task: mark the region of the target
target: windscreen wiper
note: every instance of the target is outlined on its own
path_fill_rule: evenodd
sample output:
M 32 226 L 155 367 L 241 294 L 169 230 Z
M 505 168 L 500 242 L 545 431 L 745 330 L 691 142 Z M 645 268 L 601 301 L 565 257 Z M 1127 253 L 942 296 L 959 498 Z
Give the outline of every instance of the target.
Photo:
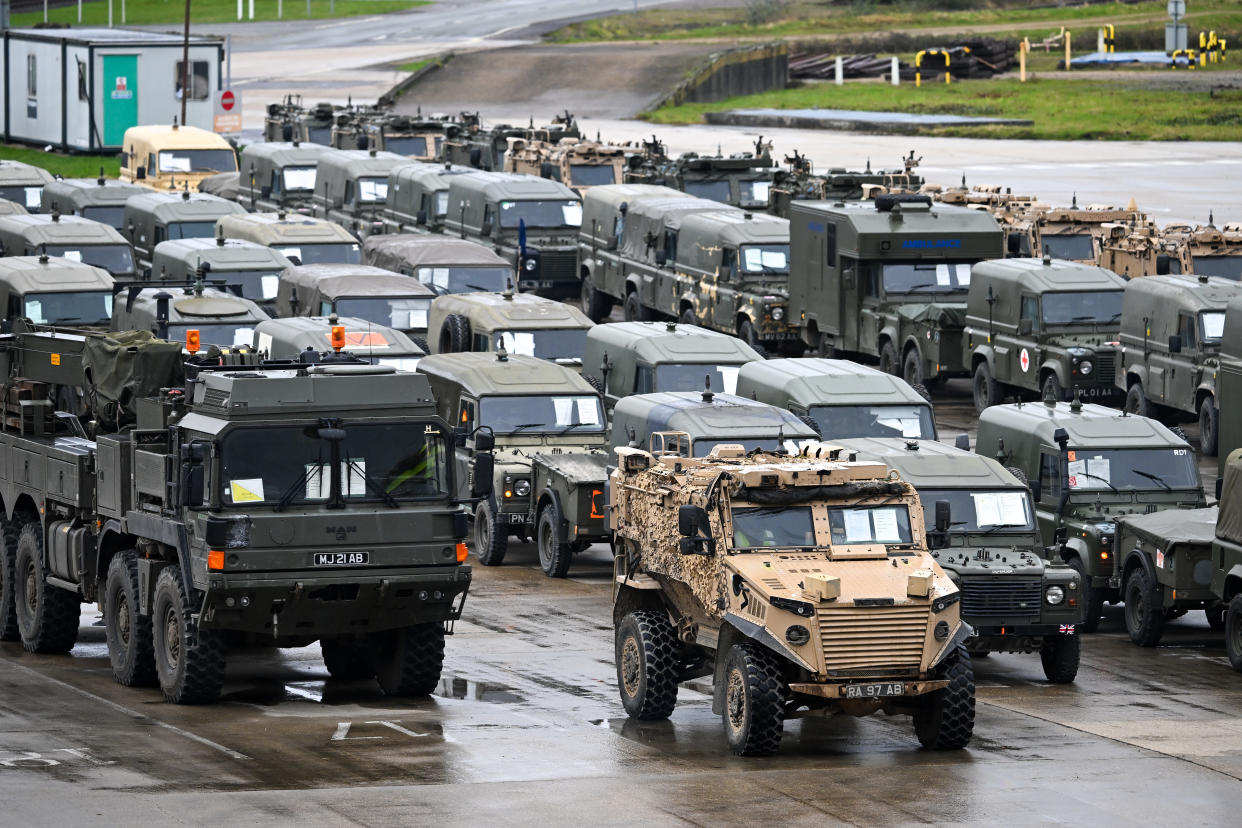
M 1168 491 L 1172 491 L 1172 487 L 1164 481 L 1164 480 L 1160 475 L 1137 469 L 1131 469 L 1134 473 L 1158 483 Z
M 1114 493 L 1120 493 L 1118 489 L 1114 486 L 1106 479 L 1097 475 L 1086 472 L 1080 472 L 1079 475 L 1104 482 Z
M 400 505 L 395 498 L 367 473 L 365 469 L 356 462 L 353 458 L 348 461 L 348 468 L 359 473 L 363 478 L 366 484 L 375 492 L 380 495 L 386 504 L 393 508 L 400 508 Z
M 304 469 L 302 473 L 284 492 L 273 509 L 274 512 L 282 512 L 290 505 L 300 487 L 304 485 L 308 478 L 311 466 L 304 463 Z M 316 465 L 321 469 L 320 473 L 322 474 L 322 457 Z
M 542 422 L 535 422 L 533 423 L 526 423 L 517 425 L 512 427 L 510 433 L 515 433 L 523 429 L 546 425 Z

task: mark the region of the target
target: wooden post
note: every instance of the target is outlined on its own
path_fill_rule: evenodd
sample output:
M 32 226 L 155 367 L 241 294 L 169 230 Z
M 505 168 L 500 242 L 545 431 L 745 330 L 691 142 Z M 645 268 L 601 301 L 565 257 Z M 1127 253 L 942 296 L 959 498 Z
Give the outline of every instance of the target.
M 1028 44 L 1025 40 L 1019 44 L 1019 56 L 1020 78 L 1020 82 L 1025 83 L 1027 79 L 1026 59 Z
M 1066 29 L 1065 34 L 1065 70 L 1070 72 L 1071 60 L 1071 38 L 1072 32 Z
M 835 81 L 835 85 L 843 85 L 843 60 L 842 56 L 837 56 L 835 60 L 834 75 Z

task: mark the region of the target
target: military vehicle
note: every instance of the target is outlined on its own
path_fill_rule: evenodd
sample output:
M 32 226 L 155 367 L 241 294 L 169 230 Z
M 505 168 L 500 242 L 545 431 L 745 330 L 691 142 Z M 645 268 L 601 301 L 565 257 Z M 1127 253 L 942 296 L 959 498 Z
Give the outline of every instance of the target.
M 211 238 L 215 236 L 217 219 L 232 214 L 244 214 L 246 209 L 236 203 L 208 194 L 183 191 L 178 193 L 146 193 L 133 196 L 126 202 L 124 217 L 127 234 L 131 243 L 139 272 L 144 273 L 150 269 L 153 250 L 160 243 L 170 239 Z
M 0 159 L 0 198 L 10 201 L 22 206 L 28 213 L 39 213 L 42 209 L 42 191 L 47 184 L 54 180 L 54 176 L 43 168 L 13 160 Z
M 483 352 L 504 352 L 540 358 L 581 369 L 587 332 L 595 325 L 572 306 L 532 294 L 515 294 L 511 289 L 501 293 L 473 293 L 440 295 L 431 302 L 428 330 L 430 353 Z
M 414 277 L 436 293 L 502 292 L 510 285 L 514 274 L 510 264 L 488 248 L 471 241 L 427 234 L 385 235 L 369 236 L 363 244 L 362 255 L 366 264 Z
M 126 202 L 131 195 L 147 192 L 147 188 L 103 177 L 102 170 L 99 178 L 61 179 L 48 182 L 43 189 L 40 212 L 79 216 L 104 223 L 121 232 L 125 231 L 124 210 Z
M 16 319 L 27 319 L 38 325 L 61 325 L 75 328 L 108 327 L 112 310 L 114 279 L 105 269 L 61 257 L 8 255 L 0 258 L 0 304 L 4 309 L 3 331 L 8 333 Z
M 250 348 L 256 325 L 270 318 L 260 306 L 220 287 L 209 286 L 199 279 L 195 284 L 153 283 L 150 288 L 135 284 L 118 296 L 112 307 L 111 331 L 147 331 L 160 339 L 186 342 L 188 332 L 197 331 L 198 342 L 202 347 L 215 346 L 220 349 Z
M 238 171 L 237 158 L 233 148 L 225 139 L 216 133 L 190 126 L 174 125 L 152 125 L 129 127 L 123 137 L 119 178 L 122 182 L 139 184 L 152 189 L 172 191 L 195 188 L 202 179 L 213 174 Z
M 316 316 L 265 320 L 257 324 L 254 333 L 253 348 L 273 360 L 299 361 L 304 353 L 314 357 L 326 346 L 331 347 L 335 329 L 338 340 L 343 337 L 343 348 L 352 355 L 373 364 L 387 365 L 399 370 L 413 371 L 426 352 L 409 337 L 395 328 L 376 325 L 369 320 L 355 317 Z
M 1225 459 L 1219 502 L 1219 513 L 1212 545 L 1212 560 L 1211 591 L 1225 608 L 1224 630 L 1227 656 L 1234 670 L 1242 673 L 1242 512 L 1242 452 L 1232 452 Z
M 13 215 L 26 215 L 30 213 L 21 205 L 15 202 L 4 199 L 0 199 L 0 216 Z
M 1157 275 L 1188 273 L 1193 271 L 1188 247 L 1184 242 L 1165 236 L 1152 225 L 1110 224 L 1103 226 L 1104 233 L 1100 238 L 1099 265 L 1127 278 Z
M 871 367 L 844 360 L 815 358 L 757 360 L 741 366 L 736 381 L 736 393 L 788 410 L 810 425 L 826 440 L 865 437 L 897 437 L 935 441 L 937 435 L 932 407 L 924 395 L 900 379 Z
M 550 124 L 536 127 L 532 118 L 528 127 L 519 127 L 507 124 L 498 124 L 484 130 L 477 113 L 461 113 L 456 122 L 446 128 L 446 136 L 441 146 L 440 160 L 485 171 L 503 171 L 505 167 L 505 154 L 509 147 L 509 140 L 515 138 L 556 144 L 566 138 L 581 139 L 581 134 L 573 115 L 567 111 L 554 118 Z
M 54 212 L 50 214 L 0 216 L 0 256 L 32 256 L 40 254 L 65 258 L 102 268 L 118 279 L 132 278 L 136 275 L 133 254 L 128 241 L 112 225 L 74 215 L 63 215 Z
M 743 152 L 730 155 L 702 156 L 696 153 L 685 153 L 675 159 L 668 158 L 662 144 L 657 141 L 645 142 L 643 152 L 631 156 L 623 183 L 650 184 L 670 187 L 695 197 L 716 201 L 736 207 L 764 211 L 768 210 L 772 200 L 772 190 L 778 171 L 770 154 L 771 145 L 760 138 L 756 143 L 757 153 Z
M 449 182 L 453 176 L 475 172 L 472 168 L 447 164 L 429 164 L 411 163 L 394 169 L 389 173 L 387 197 L 383 212 L 386 233 L 441 233 L 448 209 Z
M 1121 575 L 1115 542 L 1115 521 L 1123 515 L 1207 506 L 1192 450 L 1184 439 L 1154 420 L 1093 404 L 1047 402 L 991 406 L 980 414 L 976 451 L 1020 471 L 1030 481 L 1041 540 L 1083 577 L 1083 632 L 1096 631 L 1104 602 L 1121 602 Z
M 971 628 L 960 620 L 959 589 L 928 552 L 922 509 L 913 488 L 881 464 L 841 462 L 839 449 L 825 445 L 803 457 L 747 452 L 737 446 L 719 445 L 703 459 L 627 447 L 618 449 L 618 468 L 611 474 L 609 520 L 615 536 L 614 617 L 618 682 L 625 713 L 635 719 L 665 719 L 674 711 L 679 683 L 702 676 L 713 676 L 713 712 L 721 715 L 729 748 L 739 755 L 765 755 L 778 750 L 784 720 L 809 715 L 911 713 L 919 742 L 932 749 L 962 748 L 971 740 L 974 718 L 974 677 L 965 643 Z M 936 520 L 937 532 L 948 531 L 948 517 Z
M 427 351 L 428 319 L 435 293 L 416 279 L 367 265 L 343 265 L 320 264 L 289 267 L 280 275 L 275 309 L 278 317 L 338 315 L 363 318 L 377 325 L 392 327 L 412 336 L 422 350 Z
M 1044 257 L 987 261 L 974 266 L 968 290 L 962 361 L 972 370 L 974 405 L 979 412 L 1011 394 L 1020 394 L 1064 400 L 1077 395 L 1097 401 L 1109 401 L 1118 395 L 1113 383 L 1117 336 L 1122 324 L 1122 300 L 1127 281 L 1103 268 Z
M 244 213 L 222 216 L 216 224 L 216 234 L 229 239 L 242 239 L 271 248 L 299 265 L 326 264 L 358 265 L 361 261 L 361 249 L 357 238 L 342 226 L 332 221 L 298 214 L 278 213 Z
M 576 239 L 582 219 L 582 204 L 577 194 L 561 183 L 538 178 L 507 173 L 478 172 L 451 177 L 449 181 L 449 202 L 443 225 L 443 233 L 475 240 L 490 247 L 509 262 L 518 274 L 518 289 L 554 298 L 577 297 L 581 291 L 577 268 Z
M 1182 275 L 1166 275 L 1133 280 L 1126 284 L 1120 338 L 1121 347 L 1114 378 L 1117 389 L 1125 394 L 1125 410 L 1138 415 L 1186 419 L 1197 416 L 1200 428 L 1200 449 L 1205 456 L 1217 456 L 1221 414 L 1217 396 L 1217 378 L 1228 303 L 1236 297 L 1242 297 L 1242 283 L 1217 277 Z
M 1061 561 L 1045 561 L 1045 551 L 1035 525 L 1034 509 L 1027 483 L 990 458 L 932 441 L 883 438 L 841 440 L 839 444 L 858 453 L 858 459 L 885 463 L 916 489 L 923 506 L 927 537 L 936 537 L 932 511 L 945 502 L 950 517 L 948 533 L 931 553 L 960 591 L 962 620 L 973 628 L 966 644 L 972 655 L 991 652 L 1039 653 L 1046 678 L 1053 683 L 1073 683 L 1079 667 L 1081 640 L 1076 632 L 1082 616 L 1081 577 Z
M 483 565 L 498 566 L 505 560 L 509 535 L 536 540 L 541 567 L 549 577 L 566 577 L 573 556 L 593 543 L 610 540 L 605 513 L 605 464 L 611 459 L 605 448 L 605 421 L 599 397 L 587 383 L 571 369 L 529 356 L 499 352 L 429 356 L 419 361 L 417 370 L 428 377 L 441 415 L 471 435 L 483 428 L 495 433 L 495 470 L 479 467 L 477 436 L 458 441 L 454 464 L 459 482 L 494 475 L 493 496 L 478 503 L 474 518 L 474 551 Z
M 735 393 L 740 367 L 763 358 L 759 353 L 739 339 L 700 327 L 669 322 L 622 322 L 595 326 L 587 330 L 583 359 L 582 373 L 592 385 L 602 390 L 606 404 L 610 409 L 622 398 L 632 394 L 649 394 L 654 392 L 693 391 L 706 387 L 713 392 Z
M 790 169 L 777 171 L 770 192 L 769 212 L 785 218 L 789 217 L 791 203 L 796 200 L 849 200 L 870 199 L 877 188 L 887 193 L 903 192 L 908 193 L 918 192 L 924 183 L 924 178 L 914 172 L 921 160 L 915 158 L 912 150 L 909 157 L 903 159 L 903 169 L 872 170 L 869 159 L 865 171 L 852 171 L 839 167 L 832 167 L 821 173 L 815 173 L 811 160 L 795 151 L 792 156 L 786 156 L 784 160 Z
M 239 202 L 241 190 L 240 172 L 226 172 L 207 176 L 201 180 L 196 188 L 198 192 L 218 197 L 228 201 Z
M 413 163 L 408 158 L 389 152 L 354 150 L 334 150 L 320 156 L 317 169 L 316 189 L 313 198 L 313 215 L 338 223 L 352 232 L 361 239 L 373 233 L 382 233 L 385 229 L 382 216 L 386 204 L 389 174 L 396 168 Z
M 294 142 L 269 142 L 248 144 L 241 152 L 239 162 L 240 183 L 237 201 L 249 210 L 266 211 L 282 211 L 310 214 L 317 181 L 317 164 L 320 157 L 332 151 L 322 144 Z
M 332 128 L 331 146 L 342 149 L 373 150 L 391 152 L 413 160 L 431 161 L 439 158 L 446 131 L 452 121 L 446 116 L 427 116 L 400 114 L 381 110 L 355 111 L 339 113 Z
M 1242 224 L 1229 223 L 1218 229 L 1214 226 L 1213 219 L 1210 215 L 1207 226 L 1170 225 L 1163 228 L 1162 233 L 1164 238 L 1175 240 L 1183 245 L 1190 259 L 1190 265 L 1183 271 L 1202 275 L 1215 276 L 1242 281 Z
M 1089 264 L 1099 262 L 1103 238 L 1111 231 L 1106 225 L 1124 224 L 1136 227 L 1151 224 L 1150 218 L 1138 210 L 1133 201 L 1124 209 L 1103 205 L 1089 205 L 1079 209 L 1075 195 L 1069 208 L 1044 208 L 1035 217 L 1037 254 Z
M 268 105 L 264 128 L 264 142 L 291 142 L 295 141 L 330 146 L 332 129 L 337 112 L 344 108 L 323 101 L 310 108 L 303 107 L 300 95 L 286 95 L 282 102 Z
M 231 634 L 282 647 L 304 647 L 318 639 L 329 673 L 338 678 L 375 678 L 386 695 L 427 695 L 438 685 L 446 634 L 459 617 L 472 576 L 462 541 L 468 526 L 451 461 L 451 428 L 436 415 L 426 378 L 329 352 L 300 363 L 260 363 L 253 354 L 224 354 L 215 348 L 181 368 L 181 347 L 142 335 L 66 337 L 41 332 L 0 340 L 6 383 L 26 389 L 20 406 L 15 394 L 4 399 L 5 416 L 18 426 L 0 433 L 4 454 L 20 453 L 37 473 L 18 478 L 7 464 L 0 472 L 4 517 L 4 598 L 6 639 L 17 637 L 31 653 L 67 653 L 79 639 L 79 602 L 100 603 L 113 679 L 126 686 L 158 685 L 167 701 L 185 704 L 213 702 L 221 692 Z M 50 383 L 85 384 L 131 427 L 86 440 L 74 419 L 57 416 L 40 391 Z M 485 497 L 488 475 L 470 495 Z
M 271 310 L 276 299 L 280 273 L 292 264 L 285 256 L 273 249 L 248 241 L 217 237 L 170 240 L 156 246 L 152 255 L 152 278 L 161 281 L 184 282 L 193 281 L 201 274 L 226 284 L 244 298 L 254 301 L 266 310 Z
M 627 155 L 633 152 L 630 148 L 571 138 L 552 143 L 521 138 L 510 138 L 504 161 L 504 171 L 531 175 L 558 181 L 567 185 L 581 196 L 591 187 L 621 183 L 623 179 Z
M 1242 404 L 1242 299 L 1234 299 L 1228 303 L 1221 339 L 1216 380 L 1218 402 L 1216 410 L 1237 411 Z M 1242 417 L 1218 417 L 1217 452 L 1220 476 L 1224 476 L 1226 459 L 1231 452 L 1242 447 Z
M 881 370 L 903 377 L 912 386 L 931 384 L 970 372 L 963 360 L 962 331 L 972 264 L 1003 255 L 1003 233 L 994 218 L 984 212 L 946 205 L 934 205 L 926 195 L 886 195 L 867 203 L 795 202 L 790 220 L 792 259 L 789 287 L 789 317 L 800 325 L 803 341 L 822 356 L 861 356 L 878 359 Z

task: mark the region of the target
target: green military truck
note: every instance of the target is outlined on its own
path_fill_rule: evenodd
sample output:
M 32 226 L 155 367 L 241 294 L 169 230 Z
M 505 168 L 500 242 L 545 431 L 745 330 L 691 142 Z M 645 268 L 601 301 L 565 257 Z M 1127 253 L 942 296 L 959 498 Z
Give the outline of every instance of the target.
M 1119 517 L 1171 509 L 1199 508 L 1207 506 L 1194 456 L 1186 441 L 1154 420 L 1097 405 L 1045 401 L 993 406 L 980 413 L 976 451 L 1022 473 L 1032 488 L 1041 540 L 1080 574 L 1083 580 L 1083 632 L 1096 631 L 1105 601 L 1116 603 L 1123 600 L 1115 525 Z
M 1122 324 L 1122 300 L 1127 282 L 1108 269 L 1046 257 L 1004 259 L 979 263 L 973 267 L 968 293 L 962 358 L 972 374 L 975 409 L 981 411 L 1012 394 L 1067 400 L 1075 396 L 1106 403 L 1117 396 L 1113 381 L 1117 336 Z
M 189 332 L 196 331 L 200 346 L 205 349 L 214 345 L 221 349 L 250 348 L 256 325 L 270 318 L 264 310 L 254 302 L 217 287 L 207 286 L 200 281 L 193 285 L 176 283 L 143 287 L 141 283 L 135 284 L 119 295 L 112 307 L 111 331 L 144 331 L 162 339 L 190 344 Z
M 0 339 L 0 365 L 9 384 L 20 381 L 33 399 L 4 398 L 5 416 L 21 426 L 0 433 L 3 451 L 27 458 L 20 476 L 9 464 L 0 469 L 3 571 L 0 633 L 34 653 L 67 653 L 79 638 L 79 603 L 99 602 L 113 677 L 124 686 L 158 685 L 170 703 L 207 703 L 218 699 L 224 683 L 229 633 L 243 633 L 275 646 L 302 647 L 319 640 L 328 672 L 336 678 L 375 678 L 386 695 L 427 695 L 439 682 L 445 635 L 460 616 L 471 577 L 462 541 L 468 526 L 451 459 L 452 429 L 437 415 L 426 378 L 328 352 L 313 362 L 268 364 L 214 352 L 181 368 L 180 348 L 142 336 L 67 338 L 46 333 L 17 335 Z M 58 417 L 38 390 L 50 383 L 85 384 L 124 410 L 133 426 L 86 440 L 72 418 Z M 485 477 L 471 496 L 487 496 Z
M 316 187 L 312 202 L 312 213 L 317 217 L 338 223 L 360 238 L 386 230 L 381 217 L 386 205 L 389 175 L 395 169 L 413 162 L 406 157 L 389 152 L 354 150 L 331 150 L 318 157 Z
M 64 258 L 41 256 L 0 256 L 0 306 L 4 307 L 3 330 L 8 332 L 17 319 L 27 319 L 37 325 L 58 325 L 76 328 L 108 327 L 112 312 L 114 278 L 104 269 Z
M 1234 670 L 1242 673 L 1242 452 L 1234 451 L 1225 458 L 1219 506 L 1219 513 L 1212 545 L 1212 564 L 1211 591 L 1225 608 L 1224 630 L 1227 656 Z
M 394 168 L 389 174 L 387 197 L 382 216 L 386 233 L 402 233 L 413 232 L 442 233 L 448 210 L 449 184 L 454 176 L 475 172 L 473 168 L 449 164 L 412 163 Z
M 59 257 L 105 269 L 115 278 L 130 279 L 136 275 L 133 254 L 129 243 L 112 225 L 79 216 L 52 214 L 0 216 L 0 256 L 31 256 L 43 254 Z
M 933 408 L 925 396 L 899 378 L 870 367 L 846 360 L 815 358 L 793 358 L 755 361 L 742 365 L 736 380 L 736 393 L 788 410 L 813 427 L 826 440 L 867 437 L 935 440 L 937 436 Z
M 278 317 L 339 315 L 361 317 L 377 325 L 392 327 L 412 336 L 425 352 L 429 315 L 434 292 L 414 278 L 367 265 L 339 265 L 319 264 L 288 267 L 280 275 L 275 310 Z
M 238 291 L 242 297 L 253 301 L 266 310 L 271 310 L 276 300 L 280 273 L 291 265 L 290 260 L 274 249 L 248 241 L 219 236 L 215 238 L 200 238 L 169 240 L 156 245 L 152 255 L 152 278 L 157 281 L 190 282 L 198 278 L 201 273 Z
M 610 409 L 622 398 L 632 394 L 709 389 L 714 392 L 735 393 L 738 373 L 742 366 L 764 358 L 740 339 L 700 327 L 669 322 L 621 322 L 591 327 L 587 332 L 583 357 L 582 375 L 602 391 L 607 405 Z
M 216 225 L 216 235 L 231 239 L 241 239 L 272 248 L 299 265 L 335 264 L 356 265 L 361 262 L 361 251 L 358 239 L 338 223 L 297 214 L 277 213 L 244 213 L 222 216 Z
M 39 213 L 42 209 L 42 191 L 47 184 L 54 180 L 54 176 L 43 168 L 13 160 L 0 159 L 0 198 L 19 204 L 29 213 Z
M 104 223 L 121 232 L 125 231 L 124 208 L 129 196 L 149 192 L 149 188 L 103 177 L 102 172 L 98 178 L 59 179 L 48 182 L 43 188 L 40 212 L 79 216 Z
M 474 550 L 482 564 L 500 566 L 507 553 L 509 535 L 536 540 L 540 565 L 549 577 L 566 577 L 573 556 L 595 542 L 609 541 L 605 510 L 606 423 L 598 394 L 573 369 L 521 354 L 469 353 L 429 356 L 419 361 L 417 370 L 429 379 L 441 415 L 471 436 L 483 428 L 496 435 L 493 496 L 479 503 L 474 514 Z M 478 466 L 478 437 L 468 436 L 458 442 L 454 460 L 458 481 L 474 480 L 478 486 L 482 475 L 494 473 Z
M 209 194 L 183 192 L 148 192 L 135 195 L 128 199 L 124 209 L 125 231 L 132 245 L 137 268 L 143 274 L 149 272 L 154 248 L 161 242 L 172 239 L 210 238 L 215 236 L 217 219 L 232 214 L 245 214 L 245 209 L 241 205 Z
M 1053 683 L 1073 683 L 1079 667 L 1081 642 L 1076 630 L 1082 618 L 1082 577 L 1060 561 L 1045 560 L 1045 549 L 1036 527 L 1034 505 L 1027 485 L 994 459 L 931 441 L 882 438 L 833 441 L 857 453 L 857 459 L 885 463 L 916 489 L 924 508 L 925 527 L 934 557 L 960 590 L 962 620 L 973 627 L 965 646 L 975 655 L 989 652 L 1039 653 L 1046 678 Z M 937 533 L 933 517 L 948 513 L 948 532 Z
M 595 325 L 573 306 L 532 294 L 516 294 L 509 290 L 502 293 L 473 293 L 440 295 L 431 302 L 428 329 L 430 353 L 441 354 L 460 352 L 504 352 L 540 358 L 581 369 L 587 332 Z
M 283 211 L 307 214 L 312 213 L 312 202 L 316 189 L 318 160 L 331 148 L 315 143 L 294 142 L 259 142 L 244 146 L 239 157 L 239 181 L 238 202 L 251 211 Z
M 514 272 L 510 264 L 491 250 L 475 242 L 437 235 L 402 233 L 369 236 L 363 244 L 362 255 L 366 264 L 414 277 L 437 294 L 481 292 L 501 293 L 511 284 Z
M 946 378 L 966 375 L 970 369 L 962 360 L 962 331 L 972 264 L 1003 256 L 1004 233 L 993 217 L 984 212 L 932 203 L 930 197 L 885 195 L 869 203 L 795 202 L 790 213 L 792 263 L 789 286 L 790 316 L 800 327 L 803 341 L 822 356 L 859 356 L 878 360 L 881 369 L 904 378 L 911 386 L 928 386 Z
M 1125 409 L 1131 413 L 1175 419 L 1199 418 L 1201 449 L 1204 456 L 1217 456 L 1222 411 L 1217 398 L 1218 371 L 1228 303 L 1236 297 L 1242 297 L 1242 286 L 1237 281 L 1216 277 L 1184 275 L 1165 275 L 1132 279 L 1125 287 L 1120 338 L 1121 348 L 1114 379 L 1117 388 L 1125 393 Z
M 390 366 L 398 370 L 413 371 L 425 353 L 415 341 L 402 332 L 391 327 L 379 326 L 368 320 L 356 317 L 315 316 L 265 320 L 255 326 L 253 348 L 273 360 L 300 361 L 304 356 L 311 358 L 332 345 L 333 329 L 339 329 L 338 338 L 343 337 L 344 349 L 354 356 L 373 364 Z
M 1222 332 L 1216 381 L 1219 400 L 1218 409 L 1237 411 L 1242 404 L 1242 298 L 1235 298 L 1228 303 Z M 1224 474 L 1226 457 L 1234 450 L 1242 447 L 1242 418 L 1234 417 L 1218 418 L 1218 429 L 1217 452 L 1220 475 Z M 1234 323 L 1231 327 L 1228 323 L 1231 319 Z

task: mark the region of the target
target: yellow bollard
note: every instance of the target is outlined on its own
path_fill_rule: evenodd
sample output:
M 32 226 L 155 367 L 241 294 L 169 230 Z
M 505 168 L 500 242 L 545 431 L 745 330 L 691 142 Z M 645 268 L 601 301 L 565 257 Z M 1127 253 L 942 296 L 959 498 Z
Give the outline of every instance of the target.
M 1065 30 L 1065 71 L 1070 71 L 1071 55 L 1071 31 Z
M 1029 50 L 1029 39 L 1024 39 L 1019 45 L 1020 82 L 1025 83 L 1027 78 L 1026 75 L 1026 57 Z

